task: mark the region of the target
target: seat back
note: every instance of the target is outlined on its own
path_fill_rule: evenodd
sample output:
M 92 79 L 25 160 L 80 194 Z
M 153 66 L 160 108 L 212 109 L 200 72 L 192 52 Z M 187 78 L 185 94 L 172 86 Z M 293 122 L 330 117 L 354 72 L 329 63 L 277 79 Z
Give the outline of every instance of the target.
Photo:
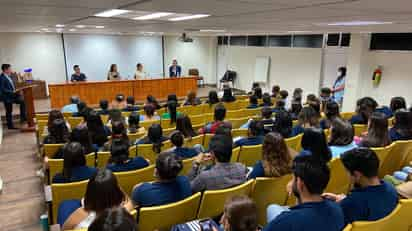
M 139 144 L 137 147 L 137 155 L 142 157 L 148 160 L 151 164 L 155 163 L 155 162 L 157 158 L 158 153 L 155 153 L 153 150 L 153 145 L 151 144 Z M 131 152 L 130 154 L 132 154 Z
M 197 124 L 205 124 L 205 117 L 202 115 L 193 115 L 195 116 L 190 116 L 190 118 L 192 125 Z
M 48 121 L 46 120 L 36 120 L 36 134 L 39 139 L 42 135 L 43 135 L 44 131 L 48 124 Z M 44 140 L 40 140 L 41 142 Z
M 393 225 L 397 224 L 396 223 L 398 216 L 398 215 L 401 211 L 401 204 L 397 204 L 399 205 L 387 216 L 379 220 L 375 221 L 361 221 L 352 223 L 352 226 L 351 231 L 379 231 L 398 230 L 410 230 L 408 229 L 399 229 Z M 407 222 L 403 224 L 410 223 L 411 223 L 410 214 L 409 212 L 409 218 L 407 218 Z M 401 226 L 400 222 L 398 226 Z
M 49 159 L 48 163 L 49 167 L 49 175 L 48 173 L 49 178 L 48 179 L 51 184 L 53 178 L 57 173 L 61 173 L 63 170 L 64 159 Z M 95 153 L 92 153 L 85 156 L 86 160 L 86 165 L 90 167 L 95 167 Z
M 88 180 L 83 181 L 71 183 L 57 184 L 53 184 L 51 185 L 52 197 L 52 224 L 56 224 L 57 222 L 57 213 L 60 203 L 66 200 L 74 199 L 78 199 L 79 200 L 84 197 L 86 190 L 88 182 Z
M 101 118 L 104 124 L 107 124 L 109 120 L 109 115 L 100 115 Z
M 195 158 L 194 156 L 194 158 L 186 159 L 185 159 L 181 162 L 183 162 L 183 167 L 179 175 L 184 176 L 188 175 L 192 168 L 192 164 Z
M 402 164 L 405 158 L 411 153 L 412 149 L 412 140 L 408 140 L 410 141 L 396 141 L 392 149 L 383 161 L 380 174 L 384 176 L 388 174 L 392 174 L 392 173 L 401 169 L 403 165 Z
M 326 192 L 328 192 L 338 194 L 345 194 L 349 192 L 350 186 L 350 182 L 348 174 L 340 158 L 334 158 L 329 162 L 330 172 L 330 179 L 327 187 L 325 191 Z
M 116 176 L 119 185 L 125 193 L 129 196 L 131 196 L 132 191 L 135 185 L 146 182 L 150 182 L 155 180 L 154 173 L 155 165 L 151 165 L 147 167 L 142 169 L 132 171 L 122 172 L 115 172 L 114 175 Z
M 383 165 L 387 157 L 394 147 L 395 145 L 395 143 L 392 143 L 392 144 L 385 147 L 376 148 L 372 148 L 370 149 L 374 150 L 378 157 L 380 162 L 379 167 L 379 177 L 382 178 L 385 176 L 383 170 L 384 172 L 384 165 Z
M 229 162 L 235 163 L 239 161 L 239 158 L 241 147 L 236 147 L 238 148 L 234 148 L 232 151 L 231 161 Z
M 344 120 L 349 120 L 351 119 L 354 114 L 355 116 L 355 112 L 341 112 L 340 115 Z
M 145 133 L 146 132 L 142 132 L 140 133 L 128 133 L 128 136 L 131 143 L 135 143 L 135 141 L 144 137 Z
M 228 112 L 229 111 L 237 110 L 239 109 L 237 101 L 233 101 L 235 102 L 230 102 L 224 103 L 224 106 Z
M 43 113 L 39 114 L 35 114 L 35 117 L 36 121 L 44 120 L 48 121 L 49 115 L 48 113 Z
M 239 162 L 249 167 L 254 166 L 257 161 L 262 159 L 262 145 L 255 145 L 251 146 L 242 146 L 240 150 L 238 162 Z
M 203 146 L 207 149 L 209 148 L 209 143 L 211 139 L 214 135 L 215 134 L 206 134 L 205 133 L 204 138 Z
M 231 134 L 232 132 L 232 137 L 247 137 L 248 135 L 248 129 L 232 129 Z
M 253 117 L 257 117 L 255 116 L 260 117 L 261 115 L 261 110 L 263 109 L 259 108 L 255 108 L 253 109 L 247 109 L 243 110 L 245 111 L 243 115 L 249 117 L 249 118 Z
M 226 119 L 231 120 L 229 119 L 234 119 L 239 118 L 239 116 L 242 112 L 244 110 L 230 110 L 228 111 L 227 111 L 226 115 Z
M 141 121 L 139 124 L 140 126 L 145 128 L 147 131 L 149 127 L 153 124 L 160 124 L 160 120 L 151 120 L 149 121 Z
M 202 105 L 192 106 L 187 106 L 181 107 L 185 109 L 187 115 L 191 116 L 192 115 L 199 115 L 203 114 L 204 109 L 204 105 L 200 104 Z
M 354 131 L 354 135 L 356 136 L 360 136 L 365 132 L 368 130 L 367 125 L 361 124 L 353 124 Z
M 401 163 L 401 166 L 406 166 L 411 165 L 410 163 L 412 162 L 412 147 L 409 147 L 407 148 L 411 150 L 411 151 L 407 153 L 405 153 L 405 155 Z M 410 143 L 409 146 L 412 146 L 412 143 Z
M 163 129 L 163 135 L 165 136 L 169 136 L 172 132 L 176 130 L 176 128 L 174 127 L 171 128 Z
M 71 128 L 72 129 L 76 127 L 82 123 L 83 122 L 83 118 L 81 117 L 69 117 L 67 120 L 67 121 L 69 124 Z
M 263 226 L 266 225 L 267 218 L 266 213 L 267 208 L 270 204 L 285 205 L 288 198 L 288 193 L 286 190 L 286 186 L 291 179 L 293 175 L 289 174 L 284 176 L 275 178 L 258 178 L 255 180 L 253 189 L 251 194 L 251 198 L 253 199 L 256 204 L 257 208 L 258 220 L 259 224 Z
M 298 152 L 301 151 L 301 142 L 303 135 L 304 134 L 300 134 L 298 135 L 290 138 L 284 139 L 284 140 L 287 146 L 292 149 Z
M 241 185 L 227 189 L 219 190 L 209 190 L 204 192 L 202 198 L 199 209 L 197 217 L 198 219 L 211 218 L 217 217 L 223 213 L 224 205 L 227 199 L 235 195 L 245 195 L 249 196 L 251 192 L 253 184 L 253 179 Z
M 54 157 L 53 156 L 57 153 L 57 151 L 61 148 L 66 144 L 46 144 L 43 146 L 44 150 L 44 156 L 46 156 L 50 158 L 50 159 Z
M 411 217 L 412 209 L 412 199 L 403 199 L 405 200 L 400 200 L 400 208 L 398 212 L 397 210 L 396 216 L 393 217 L 391 221 L 391 227 L 389 227 L 393 230 L 412 230 L 412 221 Z
M 245 117 L 241 118 L 233 118 L 228 120 L 231 122 L 233 130 L 234 129 L 235 129 L 239 128 L 246 123 L 249 119 L 248 117 Z
M 203 140 L 204 136 L 203 135 L 200 135 L 193 137 L 190 139 L 189 138 L 185 139 L 184 146 L 185 147 L 193 147 L 193 146 L 198 144 L 203 145 Z
M 172 124 L 170 119 L 162 119 L 160 123 L 163 130 L 164 129 L 174 128 L 176 125 L 175 123 Z
M 196 217 L 197 210 L 200 202 L 201 197 L 201 193 L 197 193 L 192 196 L 181 201 L 175 203 L 159 206 L 149 207 L 140 209 L 139 218 L 139 230 L 145 230 L 149 231 L 156 230 L 162 231 L 163 230 L 171 230 L 172 226 L 194 220 Z
M 111 154 L 110 152 L 98 152 L 97 155 L 97 167 L 100 168 L 105 168 L 110 158 Z

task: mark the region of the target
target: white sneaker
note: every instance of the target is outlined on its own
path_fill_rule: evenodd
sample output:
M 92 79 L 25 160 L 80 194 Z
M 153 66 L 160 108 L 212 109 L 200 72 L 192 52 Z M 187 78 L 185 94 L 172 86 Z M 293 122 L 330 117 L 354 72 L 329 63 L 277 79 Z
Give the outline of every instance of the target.
M 45 176 L 44 170 L 42 169 L 40 169 L 36 171 L 36 176 L 41 177 L 39 178 L 44 178 Z

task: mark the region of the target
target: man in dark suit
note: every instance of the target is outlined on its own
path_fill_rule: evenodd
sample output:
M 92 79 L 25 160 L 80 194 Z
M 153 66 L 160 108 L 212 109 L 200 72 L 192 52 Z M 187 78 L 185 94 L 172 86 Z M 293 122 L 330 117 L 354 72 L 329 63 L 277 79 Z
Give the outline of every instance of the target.
M 73 70 L 74 68 L 75 73 L 72 74 L 71 78 L 71 82 L 82 82 L 87 80 L 87 78 L 85 74 L 83 73 L 81 73 L 79 65 L 74 65 Z
M 11 78 L 12 70 L 10 64 L 2 64 L 1 68 L 2 72 L 0 76 L 0 100 L 3 101 L 6 111 L 6 118 L 8 129 L 16 129 L 13 124 L 12 115 L 13 108 L 13 104 L 20 104 L 20 118 L 21 122 L 26 121 L 26 110 L 24 101 L 21 95 L 15 91 L 16 89 L 12 79 Z
M 181 76 L 181 72 L 182 70 L 181 66 L 179 66 L 176 59 L 174 59 L 171 66 L 169 68 L 169 76 L 172 77 L 179 77 Z

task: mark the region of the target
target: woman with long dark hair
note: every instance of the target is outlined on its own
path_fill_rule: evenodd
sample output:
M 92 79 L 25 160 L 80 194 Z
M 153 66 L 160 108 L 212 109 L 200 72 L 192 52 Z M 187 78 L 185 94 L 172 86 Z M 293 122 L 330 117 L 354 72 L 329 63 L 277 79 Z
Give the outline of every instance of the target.
M 225 88 L 224 91 L 223 96 L 221 101 L 224 102 L 232 102 L 236 101 L 236 99 L 233 95 L 232 89 L 230 88 Z
M 184 106 L 195 106 L 201 104 L 201 102 L 199 98 L 197 96 L 195 91 L 190 91 L 187 96 L 186 103 L 185 101 Z
M 303 133 L 305 128 L 309 128 L 313 127 L 315 128 L 319 127 L 319 115 L 313 107 L 307 106 L 300 111 L 298 118 L 298 125 L 294 126 L 292 132 L 292 136 L 295 136 L 300 134 Z
M 44 144 L 59 144 L 66 143 L 69 139 L 70 134 L 66 125 L 66 122 L 62 119 L 54 119 L 51 125 L 48 125 L 48 135 L 44 138 L 43 143 Z
M 111 155 L 107 168 L 111 170 L 113 172 L 117 172 L 130 171 L 140 169 L 148 166 L 149 164 L 145 159 L 139 156 L 134 158 L 130 158 L 129 155 L 129 144 L 120 139 L 114 139 L 112 142 L 110 151 Z
M 357 102 L 356 114 L 352 116 L 352 117 L 349 121 L 353 124 L 367 124 L 371 115 L 376 109 L 378 105 L 376 101 L 373 98 L 369 97 L 360 98 Z
M 357 146 L 354 141 L 354 130 L 351 124 L 348 122 L 344 120 L 339 117 L 337 117 L 331 121 L 330 133 L 329 142 L 328 144 L 331 151 L 332 155 L 333 158 L 338 157 L 343 153 L 347 151 L 351 150 L 357 147 Z
M 273 131 L 277 132 L 281 134 L 283 138 L 288 138 L 292 136 L 293 123 L 292 118 L 289 112 L 283 110 L 276 113 L 274 122 Z
M 190 119 L 187 115 L 180 115 L 177 119 L 176 126 L 176 130 L 180 131 L 183 135 L 186 138 L 190 138 L 194 137 L 198 135 L 194 130 Z
M 168 138 L 164 136 L 163 135 L 162 126 L 161 128 L 160 124 L 153 124 L 149 127 L 147 136 L 137 141 L 136 145 L 143 144 L 153 144 L 153 151 L 156 153 L 160 153 L 161 149 L 162 146 L 164 141 L 168 140 Z
M 331 126 L 333 120 L 340 117 L 339 104 L 334 101 L 328 101 L 326 104 L 325 108 L 325 112 L 326 118 L 321 120 L 320 123 L 320 127 L 323 129 L 329 129 Z
M 143 109 L 144 109 L 145 114 L 144 115 L 140 115 L 140 121 L 147 121 L 160 120 L 160 117 L 157 115 L 155 115 L 156 108 L 155 107 L 153 104 L 146 104 Z
M 80 127 L 80 126 L 73 129 L 70 135 L 70 142 L 76 142 L 80 143 L 84 150 L 85 154 L 89 154 L 97 151 L 97 150 L 93 145 L 91 138 L 89 135 L 89 132 L 87 127 Z
M 110 129 L 104 125 L 102 120 L 98 113 L 95 111 L 91 111 L 88 116 L 87 119 L 87 126 L 93 145 L 96 145 L 97 148 L 101 148 L 108 140 L 108 136 L 112 135 L 111 134 Z
M 170 119 L 170 123 L 172 124 L 176 124 L 177 117 L 182 114 L 179 112 L 177 112 L 177 101 L 168 101 L 167 104 L 167 112 L 163 113 L 161 118 L 164 119 Z
M 401 140 L 411 140 L 412 138 L 412 113 L 409 111 L 405 109 L 398 109 L 395 113 L 395 117 L 393 126 L 389 131 L 390 138 L 392 141 Z
M 332 154 L 328 146 L 327 142 L 326 137 L 323 130 L 319 128 L 306 128 L 304 131 L 303 136 L 301 141 L 301 145 L 303 150 L 299 155 L 311 155 L 315 158 L 321 161 L 326 163 L 330 161 L 332 157 Z
M 119 121 L 115 121 L 113 122 L 112 123 L 112 132 L 110 140 L 108 140 L 104 145 L 103 151 L 107 151 L 111 150 L 111 146 L 114 139 L 115 140 L 120 141 L 128 145 L 131 143 L 127 134 L 127 130 L 123 122 Z
M 220 102 L 219 97 L 218 99 L 218 95 L 216 91 L 212 90 L 213 91 L 209 91 L 208 98 L 206 102 L 208 104 L 211 106 L 212 105 L 214 105 Z
M 136 133 L 140 133 L 145 131 L 145 129 L 144 127 L 140 127 L 139 122 L 140 124 L 140 116 L 137 112 L 133 112 L 129 115 L 128 120 L 128 133 L 132 133 L 132 134 Z
M 148 95 L 147 98 L 146 105 L 150 104 L 154 106 L 155 110 L 157 110 L 161 108 L 161 107 L 155 97 L 151 95 Z
M 111 64 L 107 77 L 107 80 L 121 80 L 121 77 L 116 64 Z
M 361 141 L 358 145 L 361 147 L 384 147 L 390 144 L 391 142 L 389 135 L 388 128 L 388 121 L 386 117 L 383 113 L 377 112 L 373 112 L 375 113 L 372 113 L 369 119 L 368 126 L 368 130 L 367 134 L 361 137 Z

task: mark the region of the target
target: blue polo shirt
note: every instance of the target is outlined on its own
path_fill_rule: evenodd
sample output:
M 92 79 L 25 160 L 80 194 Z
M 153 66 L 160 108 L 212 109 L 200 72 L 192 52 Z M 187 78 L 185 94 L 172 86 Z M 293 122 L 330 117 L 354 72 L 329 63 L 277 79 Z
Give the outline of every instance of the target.
M 254 137 L 249 137 L 238 139 L 240 140 L 235 141 L 234 145 L 237 147 L 242 146 L 247 146 L 258 145 L 263 143 L 264 137 L 262 136 L 256 136 Z
M 70 179 L 65 179 L 67 178 L 63 177 L 62 173 L 57 173 L 53 178 L 52 183 L 68 183 L 81 181 L 89 179 L 97 172 L 97 169 L 95 168 L 90 167 L 86 166 L 80 166 L 72 168 L 71 177 Z
M 381 107 L 380 107 L 375 110 L 376 112 L 380 112 L 384 114 L 385 114 L 386 118 L 389 118 L 393 116 L 393 113 L 391 109 L 387 106 L 383 106 Z
M 132 192 L 132 199 L 138 206 L 142 207 L 146 207 L 163 205 L 176 202 L 184 199 L 192 195 L 192 191 L 190 185 L 189 179 L 185 176 L 178 176 L 176 179 L 169 182 L 164 182 L 144 183 L 137 188 Z
M 121 164 L 116 164 L 114 163 L 107 165 L 107 169 L 111 170 L 113 172 L 120 172 L 137 170 L 145 167 L 149 166 L 149 164 L 144 158 L 140 157 L 135 157 L 137 158 L 130 159 L 127 163 Z
M 290 207 L 290 211 L 286 211 L 282 213 L 266 226 L 263 231 L 332 231 L 341 231 L 344 227 L 344 218 L 343 213 L 339 205 L 331 201 L 325 200 L 320 202 L 316 202 L 304 203 L 291 208 Z
M 199 154 L 194 148 L 182 147 L 176 147 L 173 151 L 173 153 L 177 155 L 179 157 L 185 159 L 191 158 L 197 156 Z
M 340 202 L 345 218 L 345 224 L 351 223 L 355 221 L 375 221 L 385 217 L 391 213 L 394 210 L 398 203 L 398 197 L 397 192 L 393 186 L 381 180 L 381 184 L 377 186 L 371 186 L 363 188 L 359 188 L 352 190 L 350 194 L 344 199 Z
M 389 135 L 392 142 L 399 140 L 408 140 L 412 139 L 412 137 L 408 136 L 404 136 L 397 132 L 397 129 L 392 127 L 389 131 Z
M 249 179 L 254 179 L 258 177 L 265 177 L 264 167 L 263 166 L 262 161 L 258 161 L 253 167 L 252 171 L 249 173 L 248 178 Z
M 255 109 L 259 107 L 259 105 L 255 104 L 249 104 L 247 107 L 247 109 Z
M 292 128 L 292 133 L 291 137 L 297 136 L 298 135 L 304 133 L 304 129 L 301 125 L 297 125 Z
M 353 115 L 349 121 L 352 124 L 367 124 L 368 121 L 364 121 L 363 117 L 359 115 Z

